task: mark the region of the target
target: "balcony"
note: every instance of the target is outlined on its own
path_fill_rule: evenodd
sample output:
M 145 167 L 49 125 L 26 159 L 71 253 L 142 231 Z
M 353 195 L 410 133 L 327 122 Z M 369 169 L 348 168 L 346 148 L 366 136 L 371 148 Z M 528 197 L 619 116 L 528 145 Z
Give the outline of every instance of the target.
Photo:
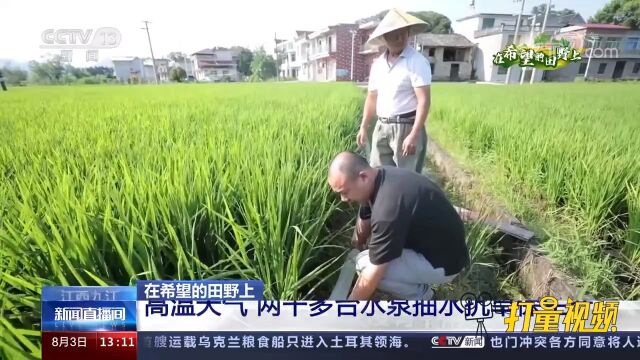
M 499 34 L 507 32 L 515 32 L 516 25 L 514 24 L 512 25 L 502 25 L 495 27 L 474 31 L 474 37 L 476 38 L 491 35 Z M 519 34 L 522 34 L 531 32 L 532 27 L 529 25 L 522 25 L 519 29 Z M 539 31 L 539 27 L 534 27 L 534 31 Z
M 312 51 L 309 56 L 309 60 L 313 61 L 319 59 L 329 57 L 330 55 L 328 46 L 324 46 L 317 48 L 313 48 Z

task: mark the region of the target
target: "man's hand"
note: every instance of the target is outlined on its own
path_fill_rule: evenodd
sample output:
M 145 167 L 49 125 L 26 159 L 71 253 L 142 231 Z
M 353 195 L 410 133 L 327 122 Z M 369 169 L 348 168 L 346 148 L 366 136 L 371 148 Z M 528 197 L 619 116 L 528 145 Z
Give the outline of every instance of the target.
M 415 154 L 418 141 L 418 136 L 413 131 L 404 139 L 402 147 L 403 152 L 403 156 L 406 156 Z
M 371 223 L 370 219 L 364 220 L 358 217 L 356 223 L 353 239 L 352 237 L 352 245 L 360 251 L 364 250 L 366 246 L 366 242 L 370 235 L 371 231 Z
M 363 127 L 361 127 L 357 135 L 357 140 L 358 150 L 359 150 L 365 146 L 367 142 L 367 132 L 365 128 Z
M 348 300 L 352 301 L 355 300 L 369 300 L 374 293 L 380 281 L 385 274 L 388 263 L 385 263 L 380 265 L 371 265 L 366 267 L 359 276 L 349 297 Z

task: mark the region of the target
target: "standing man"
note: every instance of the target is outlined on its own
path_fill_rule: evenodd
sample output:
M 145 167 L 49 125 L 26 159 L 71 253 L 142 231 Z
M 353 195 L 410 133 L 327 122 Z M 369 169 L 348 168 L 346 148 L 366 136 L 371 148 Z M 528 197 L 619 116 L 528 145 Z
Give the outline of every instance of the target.
M 471 261 L 466 243 L 463 222 L 443 191 L 427 177 L 412 170 L 385 166 L 374 168 L 370 166 L 365 158 L 351 152 L 342 152 L 335 157 L 329 168 L 328 182 L 333 191 L 339 194 L 343 201 L 354 202 L 370 209 L 367 222 L 360 222 L 355 245 L 362 250 L 356 257 L 356 268 L 359 276 L 348 300 L 368 300 L 376 289 L 389 293 L 396 298 L 411 300 L 430 300 L 434 294 L 431 285 L 451 282 Z
M 380 165 L 395 166 L 420 172 L 423 168 L 427 142 L 425 126 L 430 107 L 431 68 L 427 60 L 424 56 L 409 45 L 409 37 L 425 31 L 427 24 L 418 18 L 396 9 L 391 9 L 372 33 L 367 44 L 371 46 L 386 46 L 384 53 L 372 63 L 369 79 L 368 94 L 365 103 L 362 121 L 357 137 L 357 143 L 360 148 L 366 145 L 371 118 L 377 115 L 377 120 L 371 143 L 370 165 L 375 167 Z
M 7 91 L 7 89 L 5 83 L 5 79 L 3 78 L 2 71 L 0 71 L 0 87 L 1 87 L 3 91 Z

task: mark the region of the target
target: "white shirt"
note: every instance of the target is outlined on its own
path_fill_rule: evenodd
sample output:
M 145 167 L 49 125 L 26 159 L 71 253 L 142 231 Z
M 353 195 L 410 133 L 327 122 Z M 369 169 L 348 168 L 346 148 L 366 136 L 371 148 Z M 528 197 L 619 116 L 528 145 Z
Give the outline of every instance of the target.
M 420 53 L 408 45 L 402 52 L 391 67 L 387 61 L 387 50 L 372 63 L 370 74 L 368 88 L 369 91 L 377 91 L 377 104 L 376 102 L 377 114 L 380 117 L 387 117 L 394 116 L 414 111 L 417 109 L 417 98 L 413 88 L 430 85 L 432 76 L 430 66 L 428 60 Z

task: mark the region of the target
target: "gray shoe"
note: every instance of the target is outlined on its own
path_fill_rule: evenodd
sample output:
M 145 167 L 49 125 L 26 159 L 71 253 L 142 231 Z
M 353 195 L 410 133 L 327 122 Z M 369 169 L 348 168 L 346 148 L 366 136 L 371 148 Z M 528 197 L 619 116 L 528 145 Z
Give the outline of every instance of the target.
M 420 299 L 421 300 L 430 300 L 435 298 L 435 292 L 431 287 L 431 286 L 427 284 L 423 284 L 424 289 L 423 294 Z

